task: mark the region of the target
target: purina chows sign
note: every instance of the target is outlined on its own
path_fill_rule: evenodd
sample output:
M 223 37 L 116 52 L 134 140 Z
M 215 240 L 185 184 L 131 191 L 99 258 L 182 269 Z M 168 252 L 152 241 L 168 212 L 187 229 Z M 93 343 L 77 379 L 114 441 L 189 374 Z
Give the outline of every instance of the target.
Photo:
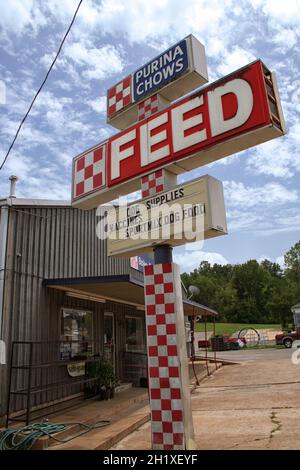
M 120 195 L 129 193 L 139 189 L 141 176 L 146 175 L 160 168 L 166 168 L 177 175 L 280 136 L 286 132 L 275 77 L 260 60 L 258 60 L 170 106 L 162 111 L 113 136 L 106 141 L 75 157 L 73 161 L 72 203 L 76 207 L 91 208 L 103 203 L 111 201 Z
M 187 71 L 189 66 L 189 60 L 187 46 L 187 40 L 185 39 L 172 47 L 159 56 L 154 59 L 143 66 L 133 74 L 133 100 L 136 102 L 144 98 L 148 95 L 151 94 L 171 81 L 179 77 Z
M 205 48 L 194 36 L 190 35 L 144 65 L 137 70 L 120 81 L 107 91 L 107 122 L 115 127 L 119 129 L 124 129 L 130 125 L 137 121 L 137 107 L 140 102 L 158 92 L 166 100 L 170 102 L 181 97 L 207 82 L 208 76 L 205 53 Z

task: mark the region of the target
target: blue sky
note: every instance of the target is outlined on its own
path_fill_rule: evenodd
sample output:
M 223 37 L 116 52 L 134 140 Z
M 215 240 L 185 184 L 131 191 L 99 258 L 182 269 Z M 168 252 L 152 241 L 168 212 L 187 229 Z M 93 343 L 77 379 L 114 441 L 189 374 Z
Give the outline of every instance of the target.
M 206 47 L 210 82 L 258 58 L 262 59 L 271 70 L 276 71 L 288 132 L 287 136 L 219 161 L 190 173 L 189 179 L 208 173 L 222 180 L 224 185 L 229 235 L 206 241 L 203 247 L 193 246 L 193 251 L 186 251 L 184 247 L 177 249 L 175 258 L 185 270 L 194 269 L 202 259 L 222 263 L 267 258 L 281 262 L 283 254 L 300 238 L 299 184 L 300 108 L 300 0 L 225 0 L 125 0 L 84 0 L 76 21 L 53 72 L 37 101 L 0 176 L 0 198 L 9 192 L 8 176 L 15 173 L 20 179 L 17 190 L 19 197 L 70 199 L 71 160 L 73 156 L 116 132 L 113 128 L 106 124 L 106 89 L 165 49 L 190 33 L 194 34 Z M 0 160 L 4 157 L 18 125 L 46 72 L 77 5 L 77 0 L 0 0 L 0 80 L 6 85 L 6 105 L 0 99 Z

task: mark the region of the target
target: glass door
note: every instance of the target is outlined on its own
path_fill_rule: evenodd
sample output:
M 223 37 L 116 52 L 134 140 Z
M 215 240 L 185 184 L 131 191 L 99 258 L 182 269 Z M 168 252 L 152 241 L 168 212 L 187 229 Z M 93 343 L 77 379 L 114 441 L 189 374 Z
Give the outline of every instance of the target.
M 115 371 L 115 336 L 114 319 L 114 315 L 115 314 L 106 312 L 105 314 L 104 312 L 104 359 L 112 364 Z

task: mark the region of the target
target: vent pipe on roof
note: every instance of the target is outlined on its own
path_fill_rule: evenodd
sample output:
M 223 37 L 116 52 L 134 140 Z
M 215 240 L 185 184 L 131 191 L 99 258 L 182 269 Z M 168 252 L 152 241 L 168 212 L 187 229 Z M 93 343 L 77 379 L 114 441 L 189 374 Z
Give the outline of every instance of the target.
M 11 198 L 15 198 L 16 196 L 16 183 L 18 179 L 17 176 L 16 176 L 13 175 L 9 177 L 10 183 L 11 181 L 10 188 L 10 193 L 9 197 Z

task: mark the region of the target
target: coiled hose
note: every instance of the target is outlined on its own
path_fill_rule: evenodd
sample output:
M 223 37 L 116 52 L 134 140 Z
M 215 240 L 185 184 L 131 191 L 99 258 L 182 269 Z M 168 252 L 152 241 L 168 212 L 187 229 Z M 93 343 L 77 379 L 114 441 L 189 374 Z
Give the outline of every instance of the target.
M 47 436 L 52 439 L 61 443 L 65 443 L 77 437 L 94 429 L 102 427 L 110 424 L 110 421 L 104 421 L 99 421 L 93 425 L 88 425 L 76 422 L 64 423 L 56 423 L 44 422 L 36 423 L 26 426 L 15 428 L 9 428 L 1 432 L 0 433 L 0 450 L 30 450 L 38 439 L 43 436 Z M 68 427 L 78 425 L 84 428 L 83 430 L 68 438 L 62 439 L 52 435 L 64 431 L 68 428 Z

